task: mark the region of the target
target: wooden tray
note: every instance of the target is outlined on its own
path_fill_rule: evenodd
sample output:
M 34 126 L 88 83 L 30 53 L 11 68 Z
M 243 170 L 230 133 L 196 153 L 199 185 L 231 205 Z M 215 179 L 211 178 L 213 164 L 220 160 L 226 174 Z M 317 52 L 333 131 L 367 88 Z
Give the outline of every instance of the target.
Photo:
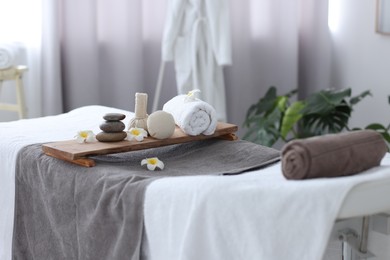
M 215 132 L 213 135 L 207 135 L 189 136 L 182 132 L 180 128 L 176 128 L 172 137 L 160 140 L 149 137 L 145 138 L 141 143 L 135 140 L 131 141 L 126 140 L 118 142 L 98 142 L 84 143 L 80 144 L 73 140 L 62 141 L 43 144 L 42 148 L 45 154 L 56 158 L 87 167 L 91 167 L 95 166 L 95 162 L 87 156 L 101 155 L 124 152 L 153 148 L 170 145 L 188 142 L 208 139 L 213 138 L 220 138 L 230 140 L 236 140 L 235 132 L 238 130 L 238 126 L 231 124 L 219 122 Z

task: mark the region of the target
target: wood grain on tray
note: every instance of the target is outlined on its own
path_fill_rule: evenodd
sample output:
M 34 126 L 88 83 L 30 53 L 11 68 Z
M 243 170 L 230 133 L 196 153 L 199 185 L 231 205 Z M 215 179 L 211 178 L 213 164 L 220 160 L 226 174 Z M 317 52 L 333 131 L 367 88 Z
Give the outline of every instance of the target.
M 134 140 L 130 141 L 126 140 L 118 142 L 95 142 L 79 144 L 74 140 L 70 140 L 55 142 L 44 144 L 42 146 L 44 153 L 50 156 L 84 166 L 91 167 L 96 164 L 93 160 L 88 158 L 88 156 L 99 155 L 133 151 L 158 147 L 182 143 L 207 139 L 216 137 L 231 140 L 236 140 L 234 133 L 238 130 L 237 126 L 232 124 L 219 122 L 216 130 L 213 135 L 205 135 L 189 136 L 184 133 L 178 128 L 176 128 L 174 133 L 169 139 L 156 139 L 149 137 L 140 142 Z

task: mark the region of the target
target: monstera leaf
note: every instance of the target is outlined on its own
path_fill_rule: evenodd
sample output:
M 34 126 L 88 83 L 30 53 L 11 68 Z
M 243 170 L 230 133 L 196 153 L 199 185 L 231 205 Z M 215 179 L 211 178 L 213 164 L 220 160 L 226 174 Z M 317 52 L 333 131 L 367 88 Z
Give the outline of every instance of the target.
M 328 114 L 347 97 L 351 96 L 351 89 L 347 89 L 339 90 L 331 90 L 333 89 L 324 90 L 314 93 L 307 98 L 307 106 L 302 110 L 303 114 L 321 114 L 323 115 Z
M 301 111 L 304 115 L 300 123 L 300 136 L 301 138 L 326 134 L 329 133 L 337 133 L 343 131 L 344 129 L 349 130 L 348 125 L 354 105 L 361 101 L 366 96 L 372 94 L 368 91 L 365 91 L 358 96 L 350 98 L 348 103 L 348 99 L 351 95 L 351 88 L 338 90 L 322 90 L 308 97 L 306 107 Z

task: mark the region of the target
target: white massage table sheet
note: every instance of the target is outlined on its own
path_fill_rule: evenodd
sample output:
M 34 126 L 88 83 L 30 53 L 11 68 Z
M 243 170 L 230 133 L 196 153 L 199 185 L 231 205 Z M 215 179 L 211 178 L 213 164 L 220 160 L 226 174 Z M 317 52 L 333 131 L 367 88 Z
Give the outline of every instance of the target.
M 30 119 L 11 122 L 0 123 L 0 208 L 0 260 L 7 260 L 11 259 L 11 247 L 12 241 L 15 186 L 15 164 L 18 151 L 23 147 L 30 144 L 66 140 L 72 139 L 80 130 L 92 130 L 96 133 L 100 132 L 99 126 L 103 121 L 103 115 L 112 112 L 120 112 L 126 114 L 128 119 L 133 113 L 117 109 L 100 106 L 86 106 L 61 115 Z
M 145 200 L 145 224 L 149 259 L 251 259 L 273 255 L 273 259 L 282 259 L 277 256 L 285 257 L 282 252 L 284 246 L 292 247 L 297 253 L 296 257 L 288 250 L 288 257 L 284 259 L 317 259 L 311 257 L 321 255 L 325 249 L 335 219 L 372 214 L 390 210 L 390 204 L 382 199 L 390 195 L 390 157 L 388 153 L 380 166 L 355 176 L 338 178 L 297 181 L 288 181 L 282 176 L 279 163 L 267 168 L 235 176 L 217 177 L 187 177 L 165 178 L 153 182 L 147 189 Z M 131 112 L 100 106 L 87 106 L 58 116 L 18 121 L 7 123 L 0 123 L 0 182 L 1 186 L 0 193 L 0 259 L 11 259 L 11 249 L 14 201 L 14 185 L 15 161 L 18 151 L 25 145 L 43 142 L 66 140 L 72 138 L 78 130 L 90 129 L 98 133 L 103 114 L 111 112 L 123 112 L 130 118 Z M 298 247 L 300 243 L 311 244 L 304 247 L 307 252 L 302 255 Z M 299 241 L 295 245 L 291 241 Z M 311 225 L 317 228 L 307 228 Z
M 145 224 L 150 250 L 150 259 L 168 260 L 191 259 L 236 259 L 303 260 L 322 259 L 336 219 L 373 214 L 390 210 L 390 202 L 386 199 L 390 194 L 390 157 L 387 153 L 380 167 L 373 168 L 361 174 L 347 177 L 298 181 L 286 180 L 281 173 L 280 163 L 267 168 L 240 175 L 220 178 L 212 177 L 192 177 L 158 180 L 150 184 L 147 190 L 145 200 Z

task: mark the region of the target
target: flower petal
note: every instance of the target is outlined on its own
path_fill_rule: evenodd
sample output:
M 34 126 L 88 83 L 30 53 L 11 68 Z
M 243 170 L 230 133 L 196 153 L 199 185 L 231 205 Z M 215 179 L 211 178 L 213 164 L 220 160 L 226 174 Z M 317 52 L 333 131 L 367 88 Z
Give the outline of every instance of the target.
M 85 141 L 88 142 L 94 142 L 95 141 L 95 137 L 93 136 L 88 137 Z
M 144 140 L 144 136 L 140 135 L 133 137 L 138 141 L 140 142 Z
M 76 142 L 81 143 L 88 142 L 92 142 L 96 140 L 95 138 L 95 134 L 90 130 L 81 130 L 83 131 L 78 131 L 75 137 L 76 138 Z
M 156 165 L 151 164 L 147 164 L 148 171 L 149 170 L 154 171 L 156 167 Z
M 84 143 L 85 139 L 83 137 L 79 136 L 76 137 L 76 142 L 79 143 Z
M 164 163 L 161 161 L 156 157 L 153 157 L 144 159 L 141 161 L 141 165 L 147 165 L 147 169 L 153 171 L 157 168 L 161 169 L 161 171 L 164 167 Z
M 95 136 L 93 132 L 92 132 L 88 134 L 88 136 L 85 141 L 88 142 L 94 142 L 96 140 Z
M 196 95 L 197 97 L 197 94 L 201 92 L 199 89 L 196 89 L 189 91 L 185 97 L 184 98 L 184 102 L 192 102 L 197 100 Z
M 132 140 L 134 139 L 140 142 L 141 141 L 143 141 L 144 137 L 147 137 L 147 131 L 142 128 L 130 128 L 128 132 L 127 133 L 127 138 L 128 140 Z
M 143 137 L 147 137 L 148 135 L 147 131 L 145 129 L 141 128 L 140 127 L 140 132 Z
M 164 169 L 164 163 L 160 160 L 158 160 L 157 164 L 158 165 L 156 166 L 162 170 Z

